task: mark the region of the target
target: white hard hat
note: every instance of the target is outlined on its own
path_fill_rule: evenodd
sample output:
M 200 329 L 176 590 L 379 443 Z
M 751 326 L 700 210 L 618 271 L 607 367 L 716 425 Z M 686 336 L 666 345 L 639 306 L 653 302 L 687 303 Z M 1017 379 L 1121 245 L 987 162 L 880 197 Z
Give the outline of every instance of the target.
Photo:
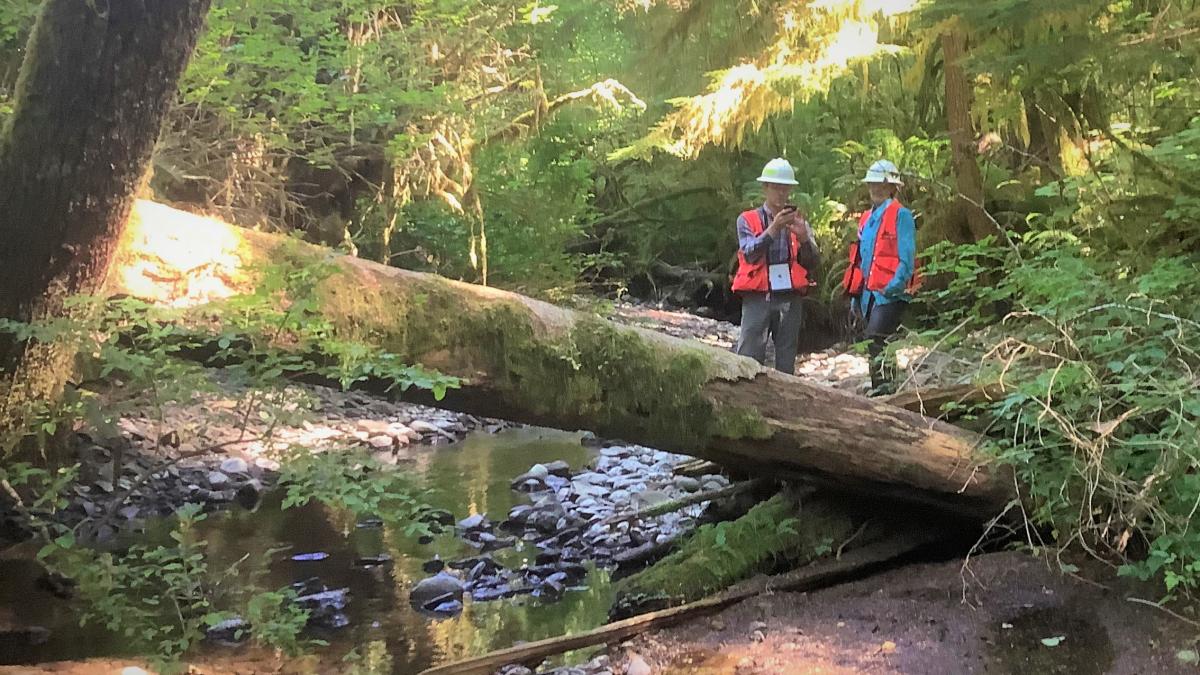
M 789 185 L 798 185 L 795 176 L 793 168 L 787 160 L 782 158 L 777 158 L 769 161 L 764 167 L 760 176 L 757 180 L 764 183 L 771 183 Z
M 887 160 L 882 159 L 873 163 L 868 170 L 861 182 L 866 183 L 883 183 L 903 186 L 899 171 L 895 164 Z

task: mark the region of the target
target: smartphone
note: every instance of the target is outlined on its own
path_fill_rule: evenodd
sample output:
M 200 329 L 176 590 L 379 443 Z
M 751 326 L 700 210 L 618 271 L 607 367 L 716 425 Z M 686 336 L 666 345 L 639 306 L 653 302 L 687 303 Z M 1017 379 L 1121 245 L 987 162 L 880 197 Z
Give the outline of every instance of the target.
M 793 212 L 798 210 L 798 206 L 794 204 L 785 204 L 781 211 L 781 213 Z

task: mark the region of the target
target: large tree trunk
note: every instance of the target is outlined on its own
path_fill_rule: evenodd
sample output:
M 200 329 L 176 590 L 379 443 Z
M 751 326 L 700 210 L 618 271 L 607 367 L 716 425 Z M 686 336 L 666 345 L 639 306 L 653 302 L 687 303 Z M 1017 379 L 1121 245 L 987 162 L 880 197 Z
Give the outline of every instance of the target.
M 870 496 L 890 496 L 931 503 L 975 516 L 993 514 L 1011 498 L 1011 475 L 979 460 L 972 434 L 904 410 L 767 370 L 749 358 L 650 331 L 632 328 L 502 291 L 341 256 L 337 273 L 322 284 L 322 313 L 345 331 L 417 363 L 465 378 L 464 386 L 441 403 L 448 407 L 566 429 L 590 429 L 600 434 L 709 458 L 739 470 L 779 477 L 812 479 Z M 250 287 L 245 269 L 271 261 L 288 264 L 330 254 L 322 249 L 192 216 L 158 205 L 142 203 L 139 224 L 129 229 L 109 291 L 177 305 L 200 302 Z
M 77 293 L 92 293 L 103 280 L 149 161 L 163 119 L 203 23 L 210 0 L 150 0 L 99 2 L 80 0 L 46 0 L 30 39 L 15 95 L 15 110 L 0 142 L 0 317 L 22 321 L 62 314 L 65 299 Z M 72 354 L 67 349 L 29 342 L 18 342 L 0 333 L 0 430 L 16 427 L 29 402 L 54 398 L 60 392 Z
M 965 30 L 957 26 L 949 29 L 941 37 L 943 54 L 946 110 L 953 167 L 958 194 L 957 215 L 959 223 L 965 225 L 973 241 L 979 241 L 989 235 L 998 234 L 983 209 L 984 195 L 982 176 L 976 161 L 975 132 L 970 114 L 973 97 L 972 88 L 961 62 L 965 55 L 967 39 Z

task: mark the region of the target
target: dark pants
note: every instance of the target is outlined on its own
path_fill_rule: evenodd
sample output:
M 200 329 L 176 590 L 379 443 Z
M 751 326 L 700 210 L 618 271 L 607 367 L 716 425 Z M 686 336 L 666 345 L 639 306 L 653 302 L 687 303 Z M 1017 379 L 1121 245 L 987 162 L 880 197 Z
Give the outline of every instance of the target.
M 791 294 L 772 293 L 769 298 L 766 293 L 742 293 L 742 317 L 736 351 L 739 355 L 748 356 L 765 364 L 768 337 L 773 337 L 775 349 L 775 366 L 777 370 L 790 374 L 794 373 L 799 336 L 803 320 L 803 303 L 801 297 Z
M 875 393 L 889 393 L 894 386 L 896 366 L 894 361 L 885 358 L 887 343 L 899 327 L 908 304 L 907 302 L 897 301 L 879 305 L 868 299 L 865 317 L 865 338 L 870 341 L 868 347 L 870 358 L 870 372 L 872 388 Z

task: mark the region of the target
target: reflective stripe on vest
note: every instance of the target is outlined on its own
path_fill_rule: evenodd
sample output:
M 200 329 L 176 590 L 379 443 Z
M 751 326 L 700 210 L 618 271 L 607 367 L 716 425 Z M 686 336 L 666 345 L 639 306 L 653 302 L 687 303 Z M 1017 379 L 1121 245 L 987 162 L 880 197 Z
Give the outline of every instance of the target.
M 882 292 L 893 279 L 900 264 L 896 223 L 899 211 L 902 206 L 898 200 L 893 199 L 882 214 L 882 220 L 877 231 L 869 273 L 865 285 L 867 291 Z M 843 288 L 849 295 L 860 295 L 864 287 L 861 268 L 860 245 L 862 232 L 870 219 L 873 211 L 867 211 L 861 216 L 859 224 L 859 238 L 850 245 L 849 265 L 843 277 Z M 913 260 L 914 268 L 905 290 L 909 294 L 913 293 L 919 285 L 919 277 Z
M 765 254 L 755 262 L 748 261 L 739 246 L 738 255 L 738 268 L 732 284 L 732 291 L 737 292 L 769 292 L 768 267 L 767 261 L 770 255 Z M 795 234 L 788 230 L 791 247 L 789 259 L 789 268 L 793 290 L 801 294 L 807 293 L 809 284 L 807 271 L 798 261 L 800 244 Z M 753 209 L 740 214 L 746 221 L 752 235 L 759 236 L 765 228 L 759 209 Z

